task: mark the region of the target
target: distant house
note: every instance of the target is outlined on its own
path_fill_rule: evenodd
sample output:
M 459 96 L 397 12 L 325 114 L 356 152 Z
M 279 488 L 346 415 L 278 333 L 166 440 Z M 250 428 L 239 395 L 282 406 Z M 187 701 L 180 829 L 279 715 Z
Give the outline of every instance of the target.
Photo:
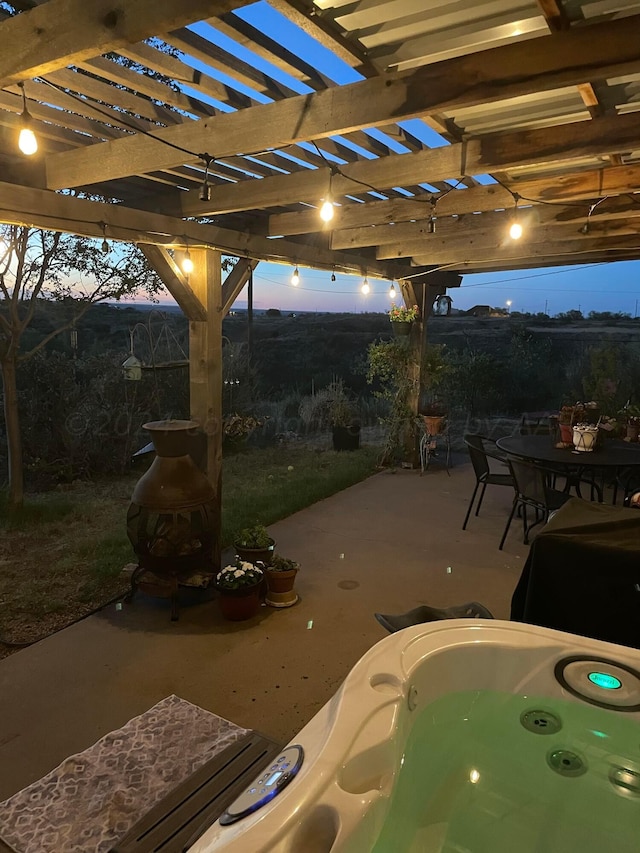
M 477 305 L 466 311 L 467 315 L 477 317 L 490 317 L 492 312 L 491 306 L 487 305 Z

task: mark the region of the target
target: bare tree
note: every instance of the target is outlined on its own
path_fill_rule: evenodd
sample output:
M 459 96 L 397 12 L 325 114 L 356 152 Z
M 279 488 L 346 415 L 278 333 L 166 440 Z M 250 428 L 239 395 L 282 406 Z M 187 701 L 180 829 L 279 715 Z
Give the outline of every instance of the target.
M 124 296 L 141 291 L 151 295 L 159 288 L 158 280 L 137 248 L 131 244 L 119 244 L 112 246 L 89 239 L 24 227 L 0 225 L 0 369 L 2 376 L 9 479 L 8 506 L 10 511 L 18 509 L 23 503 L 24 493 L 23 458 L 18 399 L 17 373 L 19 364 L 32 356 L 64 331 L 70 329 L 94 304 L 108 300 L 118 300 Z M 65 304 L 64 315 L 54 328 L 26 350 L 23 346 L 24 336 L 40 306 L 47 300 Z

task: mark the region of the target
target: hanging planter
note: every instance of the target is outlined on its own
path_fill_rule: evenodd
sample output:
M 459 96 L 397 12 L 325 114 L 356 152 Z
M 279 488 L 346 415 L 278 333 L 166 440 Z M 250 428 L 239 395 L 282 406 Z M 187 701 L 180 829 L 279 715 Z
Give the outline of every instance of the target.
M 391 321 L 391 326 L 394 337 L 401 338 L 406 338 L 410 336 L 413 324 L 412 322 Z

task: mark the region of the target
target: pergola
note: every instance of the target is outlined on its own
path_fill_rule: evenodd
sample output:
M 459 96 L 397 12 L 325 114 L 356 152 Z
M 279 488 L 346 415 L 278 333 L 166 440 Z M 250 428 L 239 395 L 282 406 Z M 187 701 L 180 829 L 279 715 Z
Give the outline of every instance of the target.
M 137 243 L 190 321 L 191 413 L 208 434 L 208 469 L 215 488 L 221 487 L 221 321 L 260 259 L 400 281 L 405 301 L 422 305 L 425 319 L 435 296 L 460 282 L 461 273 L 640 258 L 640 3 L 617 0 L 274 0 L 257 4 L 236 0 L 12 0 L 14 15 L 0 5 L 2 46 L 0 57 L 0 221 Z M 24 157 L 16 146 L 24 97 L 40 147 L 34 158 Z M 330 51 L 342 71 L 332 76 L 306 39 Z M 525 231 L 518 242 L 506 237 L 508 223 L 517 217 Z M 331 222 L 320 219 L 319 207 L 329 196 L 336 204 Z M 196 267 L 187 277 L 177 262 L 187 249 Z M 238 259 L 223 282 L 221 255 Z M 291 46 L 291 23 L 303 31 L 299 50 Z

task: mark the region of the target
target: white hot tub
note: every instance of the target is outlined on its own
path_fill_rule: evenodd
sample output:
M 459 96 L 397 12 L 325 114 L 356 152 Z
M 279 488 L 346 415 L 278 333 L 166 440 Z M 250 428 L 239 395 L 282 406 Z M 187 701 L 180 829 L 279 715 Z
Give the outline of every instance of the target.
M 375 645 L 354 667 L 337 693 L 290 743 L 302 747 L 304 757 L 297 773 L 282 787 L 285 766 L 295 771 L 296 750 L 287 750 L 249 786 L 238 806 L 228 808 L 232 819 L 245 810 L 250 813 L 226 826 L 216 820 L 189 853 L 448 853 L 594 853 L 606 850 L 627 853 L 640 851 L 640 651 L 524 624 L 497 621 L 447 620 L 413 627 L 392 635 Z M 253 812 L 246 804 L 269 800 Z

